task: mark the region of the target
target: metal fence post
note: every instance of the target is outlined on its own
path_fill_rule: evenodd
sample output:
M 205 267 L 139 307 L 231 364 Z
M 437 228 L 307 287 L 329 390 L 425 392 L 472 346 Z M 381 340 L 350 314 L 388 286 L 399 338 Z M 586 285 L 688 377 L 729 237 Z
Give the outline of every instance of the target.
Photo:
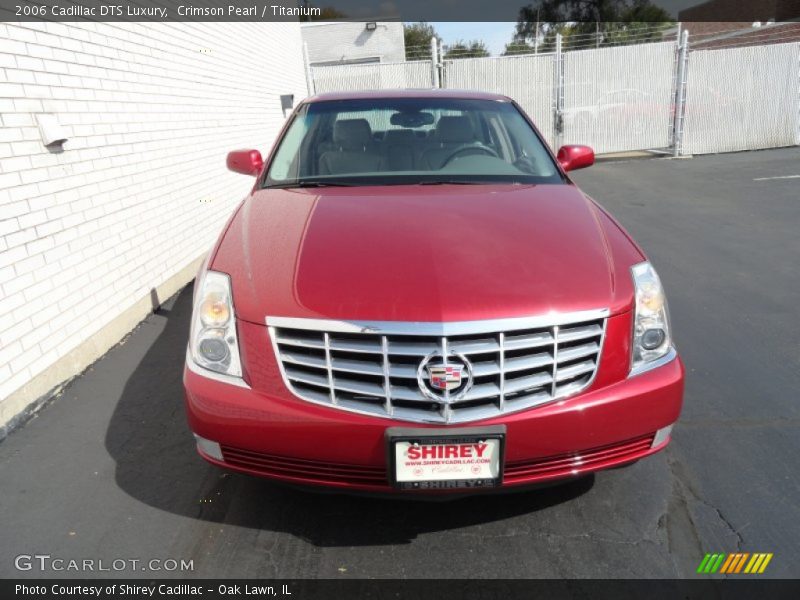
M 309 95 L 310 96 L 315 94 L 315 85 L 312 72 L 309 61 L 309 57 L 307 43 L 304 42 L 302 47 L 304 68 L 307 86 L 307 90 Z
M 682 153 L 682 149 L 684 130 L 684 119 L 686 95 L 687 77 L 688 45 L 689 45 L 688 38 L 689 30 L 683 29 L 679 42 L 679 52 L 676 79 L 676 88 L 672 146 L 672 153 L 673 157 L 679 157 Z
M 438 41 L 435 36 L 431 38 L 430 48 L 431 46 L 431 72 L 432 88 L 440 88 L 439 66 L 438 47 Z
M 562 42 L 562 35 L 557 32 L 554 58 L 555 62 L 554 101 L 554 123 L 555 147 L 556 151 L 562 145 L 564 128 L 563 123 L 564 89 L 563 57 Z
M 438 39 L 437 53 L 438 59 L 438 69 L 440 85 L 441 88 L 446 88 L 448 84 L 447 83 L 447 76 L 445 63 L 444 58 L 443 44 L 441 39 Z
M 797 112 L 796 131 L 795 144 L 800 146 L 800 61 L 798 61 L 797 96 L 796 94 L 797 102 Z M 800 42 L 797 45 L 799 52 L 800 50 Z

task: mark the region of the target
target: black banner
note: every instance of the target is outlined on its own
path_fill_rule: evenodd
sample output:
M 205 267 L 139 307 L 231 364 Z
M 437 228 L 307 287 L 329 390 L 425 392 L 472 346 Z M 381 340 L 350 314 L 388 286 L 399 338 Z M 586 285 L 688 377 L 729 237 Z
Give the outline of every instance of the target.
M 749 600 L 759 597 L 779 600 L 800 597 L 800 581 L 759 579 L 754 577 L 749 579 L 645 580 L 333 580 L 84 580 L 3 580 L 0 584 L 0 595 L 4 600 L 26 598 L 64 600 L 95 598 L 109 599 L 124 598 L 154 598 L 219 600 L 225 598 L 236 598 L 298 600 L 334 599 L 399 600 L 498 600 L 570 598 L 592 600 L 637 600 L 645 597 L 650 600 L 699 599 L 717 598 Z
M 0 0 L 0 21 L 142 21 L 163 22 L 186 21 L 270 21 L 343 20 L 368 21 L 372 20 L 506 22 L 516 21 L 522 9 L 527 7 L 531 15 L 540 10 L 551 21 L 617 21 L 623 11 L 636 5 L 634 0 L 340 0 L 32 0 Z M 776 2 L 742 2 L 738 0 L 713 0 L 706 2 L 695 0 L 648 0 L 646 9 L 636 16 L 636 22 L 663 21 L 664 17 L 689 21 L 783 21 L 800 17 L 800 3 L 785 0 Z

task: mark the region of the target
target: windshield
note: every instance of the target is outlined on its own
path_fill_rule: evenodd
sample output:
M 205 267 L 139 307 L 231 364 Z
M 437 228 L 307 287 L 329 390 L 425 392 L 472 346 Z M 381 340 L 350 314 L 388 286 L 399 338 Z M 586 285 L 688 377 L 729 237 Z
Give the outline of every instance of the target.
M 454 183 L 560 183 L 564 181 L 541 139 L 512 103 L 492 100 L 443 98 L 398 98 L 392 99 L 362 99 L 318 102 L 304 105 L 297 114 L 282 139 L 264 181 L 264 187 L 285 187 L 327 185 L 388 185 Z

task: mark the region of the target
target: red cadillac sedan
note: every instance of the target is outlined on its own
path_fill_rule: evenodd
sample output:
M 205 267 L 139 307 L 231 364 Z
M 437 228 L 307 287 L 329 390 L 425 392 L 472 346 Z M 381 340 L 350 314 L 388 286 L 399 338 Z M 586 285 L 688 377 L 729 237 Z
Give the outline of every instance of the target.
M 554 156 L 529 118 L 510 98 L 493 94 L 439 90 L 335 93 L 308 98 L 295 109 L 265 162 L 256 149 L 230 152 L 227 167 L 257 180 L 226 226 L 196 279 L 193 318 L 184 374 L 186 409 L 201 457 L 221 467 L 298 484 L 345 490 L 403 494 L 499 491 L 563 479 L 636 461 L 665 448 L 682 406 L 684 369 L 672 343 L 665 294 L 656 271 L 622 226 L 572 182 L 566 172 L 593 164 L 593 151 L 586 146 L 564 146 Z

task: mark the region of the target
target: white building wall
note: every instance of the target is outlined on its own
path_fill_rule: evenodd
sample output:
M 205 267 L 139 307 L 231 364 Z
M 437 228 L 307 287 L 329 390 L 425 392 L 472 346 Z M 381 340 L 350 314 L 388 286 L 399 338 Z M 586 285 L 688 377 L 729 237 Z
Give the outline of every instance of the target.
M 379 58 L 381 62 L 400 62 L 405 60 L 405 48 L 402 22 L 377 22 L 375 31 L 368 31 L 364 22 L 311 23 L 301 24 L 302 38 L 307 45 L 310 64 L 360 61 L 364 59 Z
M 234 207 L 252 186 L 252 179 L 226 171 L 225 156 L 230 149 L 253 146 L 267 152 L 284 120 L 278 95 L 293 93 L 297 101 L 306 95 L 299 23 L 80 23 L 0 23 L 0 404 L 0 427 L 20 411 L 20 389 L 207 251 Z M 54 113 L 69 137 L 61 153 L 43 147 L 35 119 L 37 113 Z

